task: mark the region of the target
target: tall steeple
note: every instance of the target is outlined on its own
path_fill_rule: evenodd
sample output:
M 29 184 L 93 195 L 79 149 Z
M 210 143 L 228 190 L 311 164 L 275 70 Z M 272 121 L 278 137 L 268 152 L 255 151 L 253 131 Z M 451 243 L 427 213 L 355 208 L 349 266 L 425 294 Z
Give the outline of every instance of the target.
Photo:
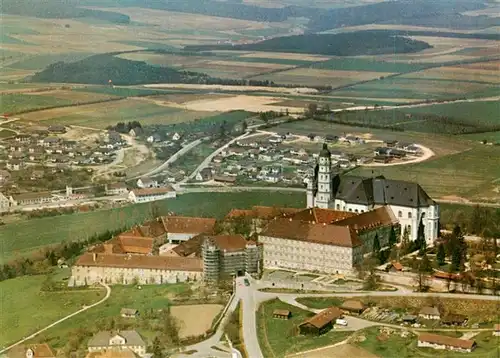
M 318 189 L 315 202 L 315 206 L 322 208 L 328 208 L 332 193 L 331 176 L 332 171 L 331 162 L 331 154 L 326 143 L 325 142 L 319 156 L 318 186 Z

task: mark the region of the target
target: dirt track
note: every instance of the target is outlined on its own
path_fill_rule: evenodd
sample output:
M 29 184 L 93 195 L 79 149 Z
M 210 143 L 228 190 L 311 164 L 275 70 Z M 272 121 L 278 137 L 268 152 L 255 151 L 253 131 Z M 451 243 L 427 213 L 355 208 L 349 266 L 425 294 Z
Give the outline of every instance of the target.
M 203 305 L 191 305 L 171 306 L 171 314 L 179 321 L 180 326 L 180 330 L 179 334 L 181 338 L 200 335 L 206 332 L 211 326 L 212 322 L 219 312 L 223 309 L 223 305 L 213 304 L 207 304 Z

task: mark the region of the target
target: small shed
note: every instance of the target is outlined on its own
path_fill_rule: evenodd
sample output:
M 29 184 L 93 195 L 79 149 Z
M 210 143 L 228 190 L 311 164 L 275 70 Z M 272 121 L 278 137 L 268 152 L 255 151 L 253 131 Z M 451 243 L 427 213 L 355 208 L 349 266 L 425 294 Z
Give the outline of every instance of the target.
M 413 324 L 417 321 L 417 316 L 413 315 L 405 315 L 402 317 L 402 321 L 406 323 Z
M 121 316 L 125 318 L 135 318 L 139 315 L 139 311 L 137 309 L 127 308 L 122 308 L 120 312 Z
M 283 319 L 287 319 L 286 320 L 291 318 L 291 313 L 289 310 L 279 309 L 275 309 L 273 312 L 273 318 Z
M 342 311 L 337 307 L 331 307 L 324 310 L 312 317 L 306 320 L 299 325 L 299 330 L 301 334 L 318 335 L 324 334 L 333 328 L 333 322 L 337 319 L 342 317 Z
M 355 300 L 347 300 L 341 305 L 341 309 L 350 313 L 360 314 L 364 311 L 365 307 L 363 303 L 361 301 Z

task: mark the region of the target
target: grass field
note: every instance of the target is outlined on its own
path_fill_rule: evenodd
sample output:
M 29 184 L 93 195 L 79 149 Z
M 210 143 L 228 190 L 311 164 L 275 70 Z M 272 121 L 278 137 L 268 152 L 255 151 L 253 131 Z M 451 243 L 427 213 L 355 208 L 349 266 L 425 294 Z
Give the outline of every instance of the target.
M 58 108 L 31 113 L 22 116 L 23 120 L 33 122 L 38 121 L 42 124 L 46 125 L 59 124 L 81 126 L 103 129 L 118 122 L 138 121 L 143 125 L 180 123 L 193 120 L 211 114 L 200 111 L 196 112 L 158 105 L 147 99 L 130 99 L 128 98 L 123 100 L 72 107 Z
M 307 306 L 308 307 L 318 309 L 322 309 L 334 306 L 341 306 L 343 302 L 343 300 L 338 298 L 333 297 L 329 298 L 316 298 L 304 297 L 300 297 L 296 299 L 296 301 Z
M 0 128 L 0 139 L 11 137 L 15 135 L 16 133 L 13 131 L 6 129 Z
M 82 290 L 58 292 L 41 292 L 40 288 L 46 276 L 25 276 L 0 282 L 1 301 L 0 330 L 2 333 L 0 336 L 0 348 L 31 333 L 69 314 L 82 308 L 82 305 L 88 305 L 98 301 L 103 298 L 105 293 L 103 289 L 87 290 Z
M 385 72 L 361 71 L 335 70 L 311 68 L 299 68 L 253 77 L 253 79 L 268 80 L 283 84 L 310 85 L 329 85 L 335 87 L 343 86 L 357 82 L 375 79 L 392 74 Z
M 463 353 L 447 351 L 438 351 L 427 348 L 418 348 L 416 335 L 407 338 L 403 338 L 397 334 L 390 335 L 387 341 L 379 341 L 376 337 L 380 335 L 378 327 L 373 327 L 357 332 L 357 335 L 363 335 L 366 339 L 362 342 L 357 342 L 356 345 L 380 357 L 386 357 L 391 356 L 394 352 L 398 352 L 398 356 L 405 357 L 428 357 L 453 358 L 462 357 Z M 472 353 L 467 353 L 467 357 L 480 358 L 496 358 L 500 352 L 497 337 L 492 336 L 491 332 L 483 332 L 473 338 L 476 342 L 478 346 Z
M 38 219 L 4 225 L 0 231 L 0 241 L 2 249 L 2 262 L 39 250 L 45 246 L 66 241 L 81 240 L 98 233 L 128 227 L 141 222 L 150 217 L 151 204 L 138 204 L 122 208 Z M 305 206 L 305 197 L 302 193 L 238 192 L 233 193 L 201 193 L 181 195 L 175 199 L 155 202 L 162 213 L 172 211 L 179 215 L 214 217 L 221 218 L 233 208 L 248 208 L 253 205 L 285 206 L 300 207 Z
M 67 342 L 70 334 L 80 327 L 93 328 L 96 322 L 112 318 L 119 319 L 121 308 L 136 308 L 142 314 L 151 309 L 155 310 L 164 309 L 171 305 L 171 300 L 178 294 L 184 291 L 189 287 L 185 284 L 168 284 L 166 285 L 142 285 L 140 290 L 135 286 L 129 286 L 113 285 L 110 298 L 103 304 L 91 309 L 83 314 L 74 317 L 54 327 L 37 337 L 37 341 L 41 341 L 46 342 L 56 348 L 62 348 Z M 148 340 L 154 338 L 154 332 L 149 332 L 139 329 L 142 336 Z
M 394 166 L 370 168 L 357 168 L 351 174 L 370 176 L 374 170 L 375 175 L 384 175 L 388 178 L 418 182 L 427 192 L 431 196 L 437 198 L 448 196 L 457 196 L 475 201 L 498 202 L 500 198 L 497 181 L 500 177 L 500 168 L 498 164 L 500 156 L 500 147 L 479 145 L 468 151 L 452 154 L 420 163 L 401 166 Z M 436 173 L 439 173 L 439 180 L 436 180 Z
M 257 325 L 259 342 L 262 350 L 265 357 L 275 358 L 282 357 L 298 352 L 330 345 L 343 340 L 349 336 L 352 332 L 340 332 L 333 330 L 321 336 L 305 336 L 296 334 L 297 326 L 306 319 L 314 314 L 283 302 L 276 299 L 262 303 L 257 312 Z M 288 320 L 277 319 L 273 318 L 272 314 L 275 309 L 284 309 L 289 310 L 292 314 L 292 318 Z
M 72 100 L 54 97 L 46 96 L 35 95 L 21 94 L 3 94 L 0 103 L 0 113 L 9 113 L 11 114 L 23 111 L 52 106 L 60 106 L 69 105 L 75 102 Z
M 464 102 L 460 103 L 438 104 L 430 106 L 418 107 L 405 109 L 404 111 L 409 113 L 430 114 L 441 116 L 445 116 L 451 118 L 455 118 L 472 123 L 496 125 L 500 126 L 500 101 L 480 101 L 478 102 Z
M 401 73 L 423 69 L 427 65 L 408 63 L 401 63 L 386 61 L 378 61 L 375 59 L 351 57 L 339 58 L 333 58 L 329 60 L 311 65 L 312 68 L 331 70 L 354 71 L 364 71 L 394 73 Z
M 340 89 L 330 93 L 334 95 L 345 95 L 361 97 L 382 98 L 393 98 L 433 99 L 454 98 L 466 96 L 470 93 L 480 92 L 489 89 L 494 88 L 494 85 L 467 81 L 462 81 L 458 79 L 452 80 L 413 78 L 396 77 L 394 78 L 387 78 L 362 84 L 358 84 L 348 88 Z

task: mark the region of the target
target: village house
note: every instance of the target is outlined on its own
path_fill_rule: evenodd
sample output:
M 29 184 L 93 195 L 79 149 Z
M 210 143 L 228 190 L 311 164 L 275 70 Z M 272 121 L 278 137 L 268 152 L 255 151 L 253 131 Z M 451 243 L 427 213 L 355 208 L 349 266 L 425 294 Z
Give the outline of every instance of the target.
M 201 280 L 203 275 L 203 263 L 201 259 L 197 258 L 191 258 L 126 254 L 101 254 L 88 252 L 79 257 L 72 268 L 72 275 L 69 282 L 69 286 L 81 286 L 104 282 L 111 284 L 130 284 L 136 282 L 140 284 L 157 284 L 172 283 Z
M 120 351 L 127 350 L 131 350 L 142 357 L 146 355 L 146 344 L 137 331 L 133 330 L 113 331 L 100 331 L 91 338 L 88 343 L 88 351 L 93 352 L 107 350 L 115 350 Z
M 148 202 L 159 200 L 167 199 L 176 197 L 176 192 L 172 187 L 168 186 L 169 187 L 158 188 L 136 189 L 131 190 L 128 196 L 128 200 L 133 203 Z
M 46 147 L 54 147 L 58 145 L 61 140 L 60 138 L 56 137 L 48 137 L 44 139 L 43 140 L 43 146 Z
M 237 180 L 236 176 L 220 175 L 214 175 L 213 178 L 214 181 L 222 183 L 230 184 L 234 184 L 236 181 Z
M 468 320 L 469 319 L 465 316 L 460 314 L 453 314 L 449 313 L 439 322 L 443 325 L 450 326 L 462 326 L 466 324 Z
M 48 127 L 47 130 L 51 133 L 63 134 L 66 133 L 66 127 L 62 125 L 52 125 Z
M 339 308 L 335 307 L 330 307 L 322 311 L 314 316 L 309 318 L 303 322 L 298 326 L 299 328 L 300 334 L 307 335 L 320 335 L 325 333 L 332 329 L 334 324 L 335 320 L 342 317 L 342 312 Z
M 436 307 L 429 306 L 426 306 L 422 307 L 419 313 L 419 317 L 426 319 L 433 320 L 439 320 L 440 318 L 440 313 L 438 308 Z
M 143 134 L 143 132 L 142 128 L 138 127 L 134 128 L 133 128 L 128 132 L 130 136 L 134 137 L 134 138 L 139 136 Z
M 472 352 L 477 346 L 475 341 L 466 339 L 462 339 L 446 336 L 434 334 L 426 333 L 419 334 L 417 346 L 424 348 L 430 348 L 442 350 L 450 350 L 462 352 Z
M 212 179 L 213 175 L 212 169 L 207 167 L 208 168 L 204 168 L 196 174 L 195 179 L 198 181 L 208 181 Z
M 105 191 L 106 195 L 123 195 L 128 193 L 129 191 L 125 183 L 121 182 L 116 182 L 118 183 L 106 184 L 105 187 Z
M 14 195 L 10 196 L 10 201 L 12 206 L 35 205 L 39 204 L 48 203 L 53 201 L 53 197 L 51 193 L 47 192 L 33 192 L 31 193 L 26 193 Z
M 0 192 L 0 213 L 6 212 L 9 211 L 9 210 L 11 203 L 10 201 L 4 194 Z
M 116 254 L 151 255 L 153 252 L 154 238 L 132 235 L 131 236 L 127 231 L 103 243 L 89 249 L 88 252 L 91 253 Z
M 8 159 L 13 160 L 22 160 L 24 159 L 26 155 L 22 152 L 10 152 L 8 155 Z
M 141 189 L 148 188 L 157 188 L 159 185 L 157 180 L 148 177 L 144 177 L 137 180 L 137 187 Z
M 7 352 L 5 357 L 8 358 L 56 358 L 56 355 L 52 348 L 46 343 L 39 344 L 29 344 L 25 345 L 21 344 L 11 349 Z
M 15 136 L 15 141 L 21 143 L 27 144 L 31 143 L 32 138 L 31 135 L 25 134 L 20 134 Z
M 126 308 L 122 308 L 120 312 L 120 316 L 124 318 L 137 318 L 139 315 L 139 311 L 136 309 Z

